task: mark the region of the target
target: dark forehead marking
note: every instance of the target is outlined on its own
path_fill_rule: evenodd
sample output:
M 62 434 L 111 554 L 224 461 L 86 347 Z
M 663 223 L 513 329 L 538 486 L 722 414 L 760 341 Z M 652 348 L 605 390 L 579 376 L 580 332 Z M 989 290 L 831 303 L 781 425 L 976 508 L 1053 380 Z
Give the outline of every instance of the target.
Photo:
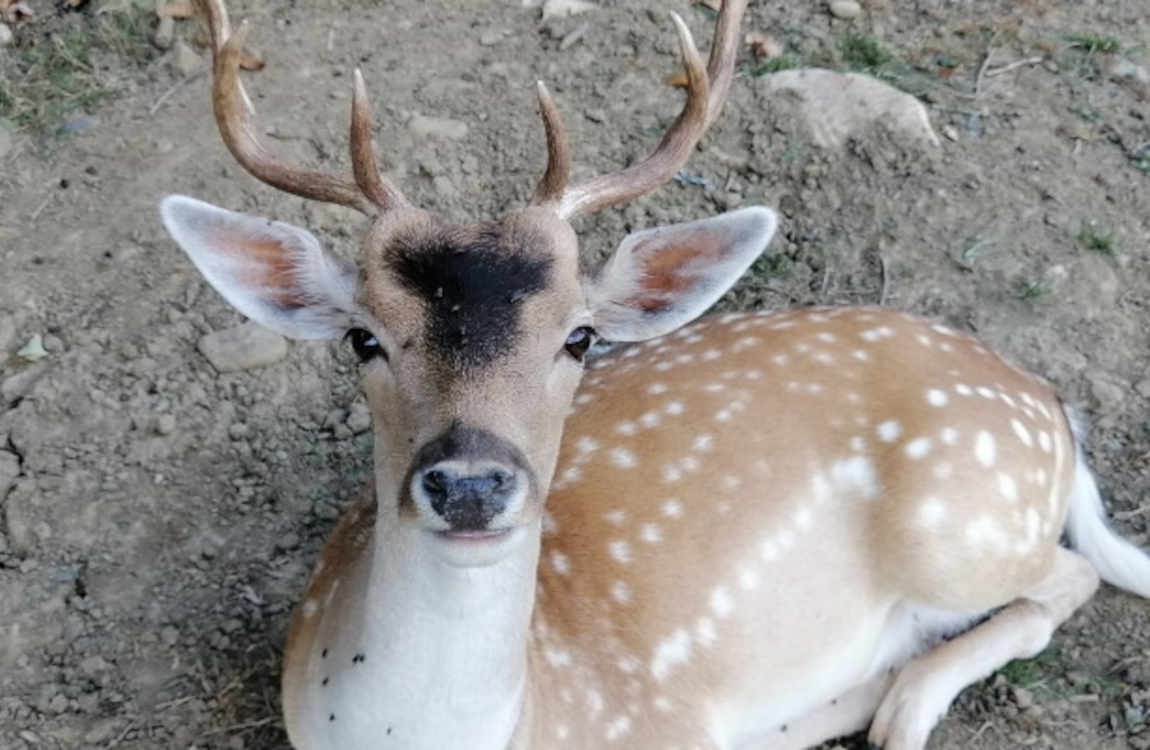
M 495 225 L 461 233 L 445 232 L 437 235 L 401 240 L 392 245 L 388 260 L 393 274 L 401 285 L 421 299 L 427 313 L 424 336 L 428 352 L 453 370 L 481 368 L 511 352 L 521 332 L 521 305 L 526 298 L 546 288 L 550 280 L 551 258 L 539 253 L 541 239 L 530 235 L 505 233 Z

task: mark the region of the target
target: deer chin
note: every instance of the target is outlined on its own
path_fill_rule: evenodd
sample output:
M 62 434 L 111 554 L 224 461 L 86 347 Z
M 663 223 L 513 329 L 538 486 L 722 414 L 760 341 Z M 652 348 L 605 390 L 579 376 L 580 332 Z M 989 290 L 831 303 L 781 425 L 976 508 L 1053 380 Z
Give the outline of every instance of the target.
M 453 567 L 484 567 L 496 564 L 512 554 L 514 550 L 520 547 L 527 534 L 528 529 L 524 526 L 511 526 L 487 530 L 469 531 L 428 530 L 427 535 L 432 543 L 434 551 Z

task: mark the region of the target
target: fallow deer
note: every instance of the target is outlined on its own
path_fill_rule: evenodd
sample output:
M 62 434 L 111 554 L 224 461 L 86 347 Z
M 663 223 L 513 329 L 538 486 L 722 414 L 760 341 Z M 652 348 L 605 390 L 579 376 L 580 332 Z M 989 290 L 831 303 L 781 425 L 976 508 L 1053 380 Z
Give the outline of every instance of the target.
M 363 79 L 356 74 L 350 133 L 354 181 L 281 165 L 263 148 L 246 113 L 237 68 L 245 27 L 233 36 L 221 0 L 203 1 L 214 43 L 214 109 L 224 141 L 245 169 L 276 188 L 375 214 L 357 265 L 331 255 L 305 230 L 170 195 L 160 206 L 164 225 L 207 279 L 242 313 L 290 337 L 348 338 L 358 357 L 375 427 L 375 470 L 363 500 L 340 520 L 295 615 L 284 655 L 283 704 L 290 740 L 300 750 L 480 750 L 623 747 L 650 750 L 800 748 L 870 725 L 870 740 L 891 750 L 920 747 L 959 690 L 1013 658 L 1033 655 L 1103 579 L 1150 597 L 1150 557 L 1108 530 L 1098 492 L 1063 406 L 1048 384 L 1008 364 L 964 334 L 905 314 L 867 307 L 699 317 L 770 243 L 776 215 L 760 207 L 630 235 L 596 273 L 581 275 L 570 218 L 651 191 L 679 169 L 720 109 L 731 81 L 742 0 L 724 2 L 706 71 L 683 22 L 674 17 L 689 82 L 684 110 L 651 156 L 626 170 L 568 187 L 570 158 L 556 109 L 542 84 L 538 90 L 550 162 L 529 206 L 492 221 L 455 227 L 416 208 L 378 171 Z M 594 336 L 634 344 L 583 365 Z M 1077 552 L 1058 544 L 1065 529 Z

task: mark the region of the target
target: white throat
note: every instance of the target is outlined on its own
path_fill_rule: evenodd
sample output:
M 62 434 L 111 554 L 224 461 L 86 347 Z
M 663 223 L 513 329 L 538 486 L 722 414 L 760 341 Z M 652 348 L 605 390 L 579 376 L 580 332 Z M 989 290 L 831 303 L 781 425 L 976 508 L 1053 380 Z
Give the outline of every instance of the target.
M 318 695 L 339 708 L 340 714 L 319 723 L 328 732 L 324 747 L 354 750 L 358 748 L 420 750 L 466 747 L 478 750 L 506 750 L 520 716 L 526 680 L 526 641 L 534 599 L 539 540 L 539 528 L 519 529 L 505 556 L 488 566 L 463 568 L 449 564 L 442 552 L 445 541 L 381 516 L 376 525 L 374 548 L 349 585 L 348 595 L 355 611 L 332 631 L 343 634 L 325 645 L 329 653 L 320 660 L 334 672 Z

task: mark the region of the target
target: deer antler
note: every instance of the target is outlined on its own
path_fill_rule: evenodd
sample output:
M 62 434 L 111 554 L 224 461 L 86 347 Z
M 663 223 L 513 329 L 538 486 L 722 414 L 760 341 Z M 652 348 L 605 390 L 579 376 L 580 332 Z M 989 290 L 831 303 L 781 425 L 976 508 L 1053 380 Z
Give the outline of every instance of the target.
M 248 29 L 245 21 L 233 35 L 223 0 L 195 0 L 199 11 L 208 21 L 213 57 L 213 104 L 218 127 L 224 142 L 238 162 L 252 175 L 271 186 L 306 198 L 347 206 L 368 215 L 391 210 L 408 204 L 400 191 L 383 178 L 379 171 L 373 150 L 371 136 L 371 116 L 362 77 L 356 70 L 351 122 L 351 154 L 355 181 L 312 170 L 290 167 L 277 160 L 260 142 L 255 124 L 248 115 L 251 105 L 239 79 L 240 55 Z
M 681 52 L 688 79 L 686 103 L 680 115 L 668 130 L 654 152 L 641 162 L 617 172 L 597 177 L 570 188 L 566 185 L 570 161 L 569 151 L 558 114 L 546 89 L 540 84 L 539 101 L 548 141 L 548 166 L 532 200 L 532 205 L 553 205 L 560 217 L 567 219 L 635 198 L 667 182 L 685 164 L 698 141 L 720 113 L 729 90 L 738 49 L 738 30 L 747 0 L 724 0 L 716 26 L 715 37 L 706 71 L 687 27 L 677 14 L 671 14 L 679 36 Z

